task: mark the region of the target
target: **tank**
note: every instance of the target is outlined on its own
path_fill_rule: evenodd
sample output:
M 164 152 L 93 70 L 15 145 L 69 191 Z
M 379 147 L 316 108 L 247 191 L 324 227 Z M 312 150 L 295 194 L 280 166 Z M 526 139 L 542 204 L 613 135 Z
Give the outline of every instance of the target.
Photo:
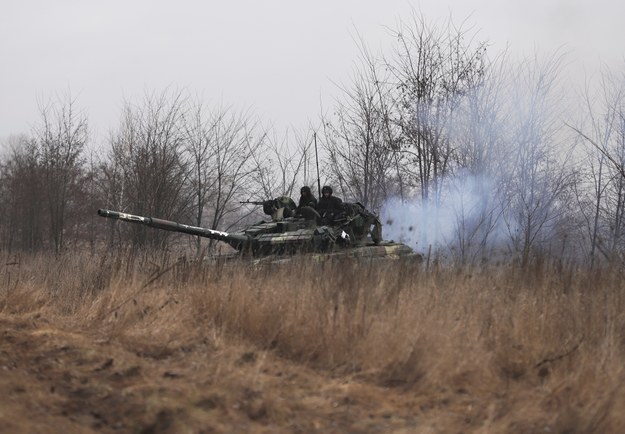
M 301 253 L 310 254 L 319 259 L 338 257 L 369 258 L 409 258 L 419 261 L 422 257 L 405 244 L 382 239 L 382 226 L 378 218 L 358 203 L 343 203 L 343 212 L 331 218 L 320 216 L 314 208 L 306 207 L 295 209 L 283 206 L 279 199 L 259 202 L 243 202 L 262 206 L 266 214 L 270 214 L 272 218 L 263 220 L 234 232 L 227 232 L 198 227 L 154 217 L 145 217 L 101 208 L 97 212 L 99 216 L 115 219 L 130 223 L 140 224 L 157 229 L 182 233 L 217 240 L 229 245 L 237 251 L 237 256 L 254 258 L 276 256 L 288 256 Z

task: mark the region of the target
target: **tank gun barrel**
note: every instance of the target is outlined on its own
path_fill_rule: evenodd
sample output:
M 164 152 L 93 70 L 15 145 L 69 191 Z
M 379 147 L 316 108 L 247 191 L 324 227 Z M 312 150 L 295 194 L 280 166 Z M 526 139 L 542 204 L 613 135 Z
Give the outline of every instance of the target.
M 99 216 L 110 218 L 127 222 L 141 224 L 158 229 L 189 234 L 211 239 L 222 241 L 239 250 L 243 249 L 251 243 L 251 239 L 245 235 L 233 234 L 226 232 L 188 225 L 172 221 L 151 217 L 147 217 L 99 208 L 97 212 Z

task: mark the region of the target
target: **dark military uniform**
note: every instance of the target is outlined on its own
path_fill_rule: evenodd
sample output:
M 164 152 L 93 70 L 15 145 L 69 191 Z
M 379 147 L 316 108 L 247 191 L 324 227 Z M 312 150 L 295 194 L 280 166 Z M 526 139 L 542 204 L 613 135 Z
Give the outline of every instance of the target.
M 310 187 L 305 186 L 301 188 L 301 194 L 298 205 L 298 209 L 307 206 L 314 208 L 316 208 L 317 204 L 317 200 L 311 191 Z
M 316 208 L 320 215 L 322 224 L 331 224 L 339 215 L 343 213 L 343 204 L 341 199 L 332 195 L 332 189 L 328 186 L 324 186 L 322 190 L 322 197 L 320 198 Z
M 350 236 L 358 240 L 370 235 L 373 242 L 378 245 L 382 240 L 382 226 L 377 216 L 368 211 L 361 203 L 355 202 L 357 203 L 343 203 L 343 209 L 350 222 L 349 227 L 351 231 Z

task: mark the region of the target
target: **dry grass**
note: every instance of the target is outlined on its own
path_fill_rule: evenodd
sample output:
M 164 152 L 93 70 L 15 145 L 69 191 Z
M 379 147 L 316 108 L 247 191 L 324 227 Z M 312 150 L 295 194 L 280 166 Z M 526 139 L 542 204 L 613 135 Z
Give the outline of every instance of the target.
M 544 265 L 524 270 L 511 266 L 423 271 L 423 266 L 401 262 L 311 262 L 299 257 L 289 263 L 254 266 L 245 263 L 213 264 L 173 263 L 166 258 L 122 254 L 120 259 L 80 256 L 7 258 L 0 272 L 0 314 L 16 318 L 46 318 L 46 322 L 66 330 L 93 334 L 154 363 L 164 360 L 171 364 L 185 353 L 201 354 L 193 360 L 194 372 L 212 369 L 211 390 L 241 389 L 247 398 L 231 403 L 226 391 L 196 399 L 233 417 L 228 405 L 243 406 L 250 420 L 264 420 L 264 428 L 282 426 L 285 432 L 314 432 L 292 424 L 293 412 L 321 406 L 307 401 L 284 403 L 290 392 L 285 377 L 272 386 L 250 388 L 242 384 L 246 368 L 257 382 L 260 370 L 268 372 L 280 362 L 318 375 L 314 388 L 323 389 L 324 383 L 361 385 L 347 396 L 363 407 L 376 406 L 400 417 L 404 425 L 387 422 L 387 432 L 513 432 L 605 433 L 625 431 L 625 362 L 625 286 L 620 270 L 589 270 Z M 154 392 L 154 426 L 175 426 L 160 419 L 182 420 L 162 412 L 168 405 Z M 352 422 L 341 431 L 376 432 Z M 198 395 L 191 383 L 178 385 L 190 396 Z M 185 416 L 207 422 L 195 413 Z

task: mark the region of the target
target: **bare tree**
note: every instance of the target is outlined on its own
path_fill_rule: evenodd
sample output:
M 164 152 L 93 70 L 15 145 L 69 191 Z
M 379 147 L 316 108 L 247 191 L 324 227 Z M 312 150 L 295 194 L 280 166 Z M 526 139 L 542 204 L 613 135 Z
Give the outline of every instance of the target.
M 147 95 L 142 106 L 136 106 L 126 103 L 119 131 L 112 138 L 111 149 L 102 169 L 105 182 L 104 188 L 107 193 L 107 206 L 144 215 L 152 215 L 173 220 L 182 220 L 188 211 L 189 205 L 188 192 L 185 188 L 188 175 L 188 166 L 182 157 L 185 135 L 182 126 L 183 115 L 186 108 L 183 93 L 165 91 L 160 94 Z M 133 227 L 124 229 L 130 231 L 133 245 L 140 246 L 147 244 L 152 246 L 163 245 L 167 240 L 169 234 L 162 231 L 147 231 L 142 227 Z
M 623 242 L 625 238 L 625 158 L 625 76 L 617 76 L 606 70 L 600 77 L 599 94 L 599 101 L 595 101 L 591 96 L 590 90 L 586 88 L 586 109 L 589 121 L 589 134 L 583 132 L 584 127 L 571 127 L 587 145 L 586 150 L 586 157 L 582 163 L 582 169 L 586 182 L 577 193 L 580 213 L 583 217 L 590 244 L 589 253 L 591 267 L 595 264 L 598 251 L 607 261 L 613 261 L 619 258 L 624 249 Z
M 295 185 L 303 186 L 307 185 L 312 187 L 315 183 L 316 174 L 315 134 L 312 127 L 303 135 L 288 132 L 280 139 L 274 134 L 266 134 L 265 152 L 252 154 L 257 168 L 256 181 L 260 188 L 262 199 L 272 198 L 281 195 L 293 196 L 299 192 Z
M 414 13 L 409 22 L 402 22 L 394 33 L 397 43 L 395 54 L 386 62 L 392 74 L 396 89 L 397 124 L 402 128 L 402 150 L 410 160 L 411 173 L 420 189 L 420 196 L 425 203 L 433 196 L 435 202 L 439 200 L 443 188 L 442 181 L 451 170 L 452 158 L 455 148 L 449 134 L 463 97 L 470 91 L 482 83 L 486 64 L 486 43 L 474 43 L 474 35 L 462 27 L 457 27 L 450 21 L 439 27 L 430 24 L 420 15 Z
M 87 119 L 85 115 L 76 111 L 75 101 L 69 95 L 65 101 L 58 100 L 56 104 L 40 107 L 42 125 L 36 129 L 36 135 L 44 181 L 43 185 L 49 217 L 49 232 L 53 249 L 57 253 L 64 247 L 67 209 L 71 201 L 70 193 L 77 185 L 82 174 L 83 166 L 82 154 L 88 139 Z
M 2 231 L 2 248 L 7 251 L 18 250 L 33 252 L 44 248 L 47 233 L 46 226 L 48 220 L 47 215 L 42 209 L 45 199 L 43 186 L 44 182 L 43 172 L 40 160 L 39 149 L 35 140 L 25 136 L 20 136 L 12 139 L 9 144 L 11 150 L 10 154 L 6 156 L 0 169 L 0 194 L 4 205 L 0 210 L 2 214 L 2 223 L 0 227 Z
M 80 218 L 85 216 L 78 213 L 84 205 L 85 186 L 84 182 L 85 172 L 83 153 L 88 139 L 87 119 L 85 115 L 77 111 L 75 100 L 68 95 L 40 106 L 40 121 L 31 137 L 22 136 L 12 141 L 10 154 L 5 159 L 2 169 L 2 194 L 6 205 L 3 226 L 5 230 L 4 242 L 6 248 L 33 251 L 49 248 L 57 254 L 66 247 L 68 237 L 73 241 L 77 239 L 77 229 L 81 224 Z
M 196 102 L 188 113 L 184 126 L 186 134 L 185 149 L 188 155 L 190 169 L 188 181 L 193 198 L 192 215 L 194 225 L 201 227 L 204 222 L 204 215 L 211 198 L 211 189 L 215 179 L 210 162 L 211 157 L 212 131 L 216 127 L 215 120 L 208 117 L 207 110 L 203 104 Z M 196 236 L 196 251 L 199 256 L 201 250 L 201 238 Z
M 210 113 L 201 104 L 197 104 L 186 124 L 187 138 L 185 149 L 189 156 L 190 174 L 188 181 L 193 197 L 193 208 L 194 223 L 199 226 L 207 226 L 213 229 L 228 229 L 247 213 L 240 213 L 243 209 L 237 198 L 257 194 L 258 185 L 254 182 L 262 166 L 258 164 L 259 156 L 264 153 L 266 137 L 265 133 L 246 110 L 238 112 L 228 107 L 219 107 Z M 201 249 L 201 240 L 196 240 L 196 247 L 199 255 Z M 208 242 L 209 249 L 213 247 L 214 243 Z
M 512 77 L 515 84 L 512 88 L 514 92 L 510 100 L 511 106 L 510 142 L 507 151 L 509 164 L 504 167 L 509 174 L 504 182 L 506 190 L 506 209 L 504 216 L 513 250 L 520 255 L 522 265 L 528 264 L 532 254 L 547 246 L 552 238 L 553 231 L 566 209 L 567 198 L 572 182 L 572 172 L 567 168 L 572 149 L 564 149 L 558 139 L 562 126 L 557 109 L 562 94 L 557 87 L 559 74 L 562 63 L 562 56 L 556 55 L 542 62 L 537 58 L 521 64 L 516 75 Z
M 339 87 L 342 93 L 341 97 L 336 100 L 332 116 L 323 116 L 323 144 L 328 156 L 330 173 L 330 179 L 338 184 L 343 194 L 348 198 L 362 203 L 366 207 L 378 212 L 387 197 L 396 195 L 403 196 L 404 185 L 399 166 L 398 146 L 399 138 L 398 130 L 391 120 L 391 88 L 386 77 L 381 77 L 380 66 L 371 53 L 360 43 L 361 57 L 359 66 L 355 69 L 351 84 Z
M 455 226 L 451 249 L 456 261 L 463 263 L 481 261 L 494 253 L 500 242 L 500 227 L 503 210 L 502 197 L 502 180 L 508 175 L 505 149 L 509 119 L 506 103 L 507 95 L 505 83 L 506 71 L 505 67 L 506 55 L 501 55 L 485 69 L 481 84 L 469 88 L 458 107 L 458 111 L 450 132 L 450 138 L 455 144 L 456 149 L 455 158 L 456 170 L 449 180 L 447 199 L 455 202 L 454 211 Z

